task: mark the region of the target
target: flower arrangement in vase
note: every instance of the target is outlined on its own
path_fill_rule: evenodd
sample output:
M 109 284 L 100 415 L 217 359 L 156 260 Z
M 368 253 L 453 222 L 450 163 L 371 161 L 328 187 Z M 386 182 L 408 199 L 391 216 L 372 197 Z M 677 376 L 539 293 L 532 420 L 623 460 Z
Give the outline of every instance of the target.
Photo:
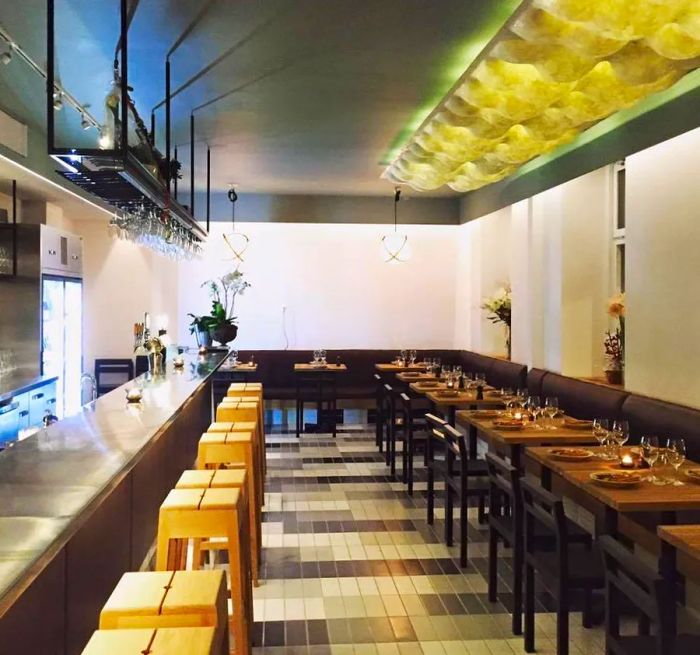
M 485 299 L 481 306 L 482 309 L 488 312 L 487 319 L 495 324 L 501 323 L 504 325 L 506 334 L 506 350 L 508 359 L 511 359 L 511 318 L 512 294 L 510 284 L 506 284 L 494 295 Z
M 624 374 L 625 318 L 625 297 L 624 293 L 619 293 L 609 299 L 607 313 L 617 324 L 614 329 L 606 331 L 603 344 L 605 353 L 606 363 L 604 373 L 609 384 L 623 385 Z
M 238 328 L 236 318 L 233 314 L 236 296 L 241 295 L 251 286 L 244 278 L 243 274 L 238 269 L 217 279 L 204 282 L 201 287 L 208 287 L 213 308 L 208 316 L 197 316 L 189 314 L 193 319 L 190 325 L 190 332 L 197 335 L 198 345 L 208 347 L 211 343 L 211 339 L 224 345 L 236 339 Z

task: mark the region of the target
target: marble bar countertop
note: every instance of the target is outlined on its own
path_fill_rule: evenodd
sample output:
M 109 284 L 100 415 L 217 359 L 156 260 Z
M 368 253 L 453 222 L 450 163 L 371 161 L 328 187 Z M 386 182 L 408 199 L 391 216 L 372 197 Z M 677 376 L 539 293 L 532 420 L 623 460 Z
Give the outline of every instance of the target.
M 169 361 L 165 375 L 150 379 L 146 374 L 86 405 L 79 414 L 66 418 L 0 452 L 0 602 L 47 550 L 70 537 L 72 524 L 113 480 L 132 465 L 138 454 L 183 405 L 216 371 L 228 353 L 214 353 L 200 356 L 196 353 L 184 354 L 185 368 L 177 371 Z M 143 389 L 143 400 L 137 405 L 126 405 L 125 387 L 138 386 Z
M 44 376 L 30 375 L 19 373 L 13 373 L 13 374 L 0 377 L 0 402 L 22 393 L 57 380 L 57 376 Z

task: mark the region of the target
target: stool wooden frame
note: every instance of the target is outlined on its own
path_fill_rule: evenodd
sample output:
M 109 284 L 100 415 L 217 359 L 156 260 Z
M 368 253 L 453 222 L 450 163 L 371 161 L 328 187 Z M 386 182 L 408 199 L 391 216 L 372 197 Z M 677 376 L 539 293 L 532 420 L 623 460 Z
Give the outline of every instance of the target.
M 220 655 L 230 655 L 226 576 L 223 570 L 208 570 L 206 571 L 128 572 L 123 575 L 101 612 L 99 626 L 100 630 L 111 630 L 183 627 L 215 627 L 215 652 Z
M 252 595 L 250 551 L 248 524 L 247 494 L 245 489 L 219 488 L 201 489 L 172 489 L 160 507 L 156 559 L 156 571 L 184 569 L 186 562 L 186 541 L 193 538 L 195 545 L 193 563 L 195 567 L 199 565 L 201 553 L 198 548 L 198 539 L 226 538 L 230 570 L 231 597 L 233 605 L 233 617 L 232 624 L 236 655 L 251 654 L 252 608 Z
M 246 488 L 250 494 L 248 483 L 248 474 L 244 463 L 229 463 L 227 469 L 188 470 L 183 472 L 175 487 L 177 489 L 228 488 Z M 254 587 L 258 585 L 261 556 L 261 521 L 259 507 L 253 502 L 248 502 L 248 509 L 251 546 L 252 574 Z M 225 543 L 219 542 L 202 543 L 202 549 L 216 550 L 225 548 Z M 237 466 L 241 468 L 232 468 Z
M 81 655 L 141 655 L 145 653 L 152 655 L 215 655 L 216 651 L 214 646 L 215 632 L 214 627 L 187 627 L 179 628 L 139 629 L 117 630 L 101 630 L 95 631 Z

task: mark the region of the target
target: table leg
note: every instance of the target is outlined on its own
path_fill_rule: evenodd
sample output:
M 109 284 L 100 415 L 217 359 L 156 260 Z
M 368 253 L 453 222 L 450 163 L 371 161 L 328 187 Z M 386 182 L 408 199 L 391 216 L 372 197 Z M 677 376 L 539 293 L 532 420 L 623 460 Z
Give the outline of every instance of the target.
M 512 466 L 522 472 L 522 449 L 520 444 L 512 444 L 510 447 L 510 461 Z
M 661 620 L 663 624 L 663 630 L 666 635 L 666 643 L 671 646 L 668 652 L 675 652 L 674 642 L 677 629 L 677 611 L 676 606 L 677 592 L 676 549 L 668 542 L 661 540 L 661 550 L 659 562 L 659 571 L 662 576 L 668 592 L 668 598 L 673 600 L 665 604 L 665 607 L 661 608 L 662 615 Z M 665 521 L 661 524 L 667 524 Z
M 301 408 L 300 382 L 297 378 L 296 387 L 296 438 L 300 437 L 301 415 L 303 411 Z
M 604 534 L 607 534 L 613 536 L 617 536 L 618 524 L 618 512 L 614 509 L 606 505 L 604 509 L 604 519 L 603 530 Z
M 476 427 L 470 424 L 468 427 L 468 437 L 469 459 L 477 459 L 477 445 L 478 433 Z
M 331 407 L 332 415 L 332 435 L 334 439 L 337 435 L 337 386 L 336 380 L 334 377 L 331 381 L 331 393 L 332 409 Z
M 456 409 L 455 405 L 448 405 L 448 423 L 453 427 L 455 427 Z

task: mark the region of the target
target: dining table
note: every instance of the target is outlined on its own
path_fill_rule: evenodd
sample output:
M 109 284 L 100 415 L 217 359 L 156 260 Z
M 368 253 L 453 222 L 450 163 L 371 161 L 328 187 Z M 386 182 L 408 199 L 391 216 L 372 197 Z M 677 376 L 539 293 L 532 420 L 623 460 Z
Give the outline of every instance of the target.
M 337 433 L 337 379 L 340 374 L 347 373 L 348 369 L 346 365 L 339 362 L 333 364 L 305 363 L 295 363 L 293 369 L 296 380 L 296 438 L 304 431 L 303 413 L 304 409 L 304 396 L 303 392 L 305 388 L 311 388 L 315 390 L 315 396 L 317 407 L 318 426 L 320 426 L 323 406 L 325 388 L 330 389 L 330 395 L 328 399 L 333 439 Z
M 403 383 L 409 384 L 415 382 L 434 382 L 439 380 L 438 376 L 432 373 L 416 371 L 402 371 L 397 373 L 396 374 L 396 379 Z
M 556 493 L 570 498 L 593 513 L 596 518 L 596 533 L 625 537 L 658 557 L 658 568 L 663 578 L 677 589 L 683 589 L 677 583 L 677 550 L 697 556 L 700 552 L 700 528 L 692 534 L 688 526 L 677 526 L 679 513 L 700 510 L 700 484 L 685 480 L 684 471 L 698 467 L 697 462 L 684 461 L 676 475 L 679 483 L 654 484 L 649 469 L 632 469 L 641 475 L 641 480 L 633 486 L 611 486 L 592 479 L 591 475 L 596 472 L 623 471 L 618 460 L 604 460 L 599 456 L 602 451 L 600 447 L 589 448 L 593 456 L 584 461 L 565 461 L 551 452 L 552 448 L 532 447 L 526 449 L 527 469 L 532 472 L 538 467 L 541 484 L 548 489 L 556 488 Z M 697 569 L 697 562 L 688 568 Z M 668 610 L 675 613 L 675 607 Z M 631 450 L 623 448 L 623 453 Z
M 527 423 L 522 429 L 504 429 L 494 424 L 495 417 L 492 412 L 460 410 L 456 412 L 456 420 L 457 424 L 467 428 L 470 443 L 475 443 L 479 439 L 486 442 L 490 450 L 506 455 L 515 468 L 522 469 L 523 449 L 529 446 L 552 445 L 590 444 L 596 442 L 590 427 L 585 430 L 579 428 L 565 427 L 562 420 L 552 428 L 539 426 L 531 422 Z

